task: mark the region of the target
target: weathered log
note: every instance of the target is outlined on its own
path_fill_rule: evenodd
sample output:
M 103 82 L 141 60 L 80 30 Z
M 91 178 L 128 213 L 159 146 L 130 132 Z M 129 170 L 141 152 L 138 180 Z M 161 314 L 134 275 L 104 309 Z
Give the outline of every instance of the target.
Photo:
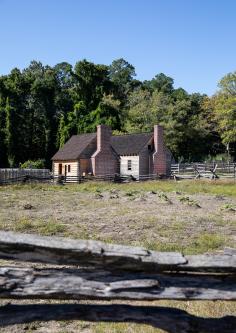
M 199 255 L 186 255 L 185 257 L 187 261 L 187 264 L 179 265 L 178 266 L 177 270 L 189 271 L 206 272 L 231 272 L 235 273 L 236 271 L 236 254 L 232 252 L 230 255 L 230 253 L 226 254 L 217 254 L 211 255 L 207 254 Z
M 227 248 L 224 249 L 224 254 L 227 255 L 236 255 L 236 248 L 225 247 Z
M 0 232 L 0 258 L 34 262 L 40 262 L 64 265 L 78 265 L 86 267 L 91 266 L 105 267 L 106 269 L 113 270 L 143 271 L 148 272 L 172 271 L 225 272 L 236 272 L 236 254 L 207 255 L 191 256 L 184 257 L 181 253 L 173 252 L 162 252 L 150 251 L 143 248 L 108 244 L 102 242 L 89 240 L 76 240 L 54 237 L 39 236 L 8 232 Z
M 77 240 L 54 237 L 50 237 L 8 232 L 0 231 L 0 258 L 7 259 L 12 259 L 26 261 L 43 262 L 55 264 L 70 265 L 77 265 L 90 266 L 97 265 L 113 267 L 121 269 L 148 270 L 168 268 L 181 264 L 186 263 L 186 260 L 182 254 L 173 252 L 166 253 L 149 251 L 143 248 L 117 245 L 111 244 L 106 244 L 102 242 L 89 240 Z
M 4 327 L 9 325 L 25 323 L 30 323 L 35 321 L 66 320 L 80 320 L 94 322 L 129 322 L 147 324 L 165 331 L 169 333 L 235 333 L 236 321 L 236 317 L 232 316 L 227 316 L 220 318 L 203 318 L 192 315 L 183 310 L 172 308 L 164 307 L 119 305 L 111 305 L 65 304 L 61 305 L 55 304 L 39 304 L 35 305 L 7 305 L 0 308 L 0 327 Z
M 236 275 L 225 275 L 181 274 L 156 274 L 150 275 L 139 273 L 132 274 L 126 273 L 118 273 L 94 270 L 70 269 L 42 269 L 6 267 L 0 267 L 0 298 L 22 298 L 26 299 L 33 298 L 48 299 L 114 299 L 147 300 L 170 299 L 195 300 L 236 300 Z

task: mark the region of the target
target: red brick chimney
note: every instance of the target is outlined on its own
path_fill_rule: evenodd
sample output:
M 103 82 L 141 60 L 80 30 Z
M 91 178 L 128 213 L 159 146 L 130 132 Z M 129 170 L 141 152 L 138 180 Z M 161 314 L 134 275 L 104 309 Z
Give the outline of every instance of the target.
M 93 174 L 101 176 L 114 175 L 117 173 L 118 165 L 118 159 L 114 151 L 112 150 L 111 143 L 112 130 L 107 126 L 105 125 L 98 125 L 97 128 L 97 148 L 96 152 L 92 155 L 91 159 L 92 163 Z
M 167 162 L 166 149 L 164 143 L 164 131 L 162 126 L 158 125 L 154 125 L 154 147 L 155 151 L 153 155 L 153 172 L 154 174 L 165 175 L 167 174 Z
M 107 126 L 105 125 L 98 125 L 97 128 L 97 151 L 105 151 L 110 149 L 111 141 L 112 130 Z

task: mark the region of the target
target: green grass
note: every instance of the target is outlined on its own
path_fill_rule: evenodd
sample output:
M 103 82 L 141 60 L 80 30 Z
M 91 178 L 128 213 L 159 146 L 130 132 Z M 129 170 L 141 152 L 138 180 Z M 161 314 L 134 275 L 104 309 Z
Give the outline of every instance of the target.
M 31 219 L 27 218 L 22 218 L 18 220 L 12 225 L 13 230 L 19 232 L 36 233 L 40 235 L 50 236 L 57 235 L 64 235 L 66 229 L 65 225 L 61 224 L 56 221 L 52 220 L 45 221 L 41 220 L 32 221 Z
M 169 192 L 176 191 L 189 194 L 204 193 L 209 194 L 231 196 L 236 197 L 236 185 L 235 181 L 224 180 L 209 181 L 211 180 L 185 180 L 176 182 L 172 180 L 162 180 L 160 181 L 151 181 L 135 183 L 116 184 L 107 182 L 88 182 L 80 184 L 61 185 L 41 184 L 17 185 L 7 186 L 7 190 L 8 189 L 15 191 L 22 190 L 23 188 L 32 189 L 36 189 L 40 191 L 57 191 L 88 192 L 99 193 L 105 191 L 119 190 L 124 191 L 129 195 L 136 194 L 139 192 L 146 192 L 150 191 L 159 192 L 157 191 Z M 6 187 L 0 187 L 0 191 L 4 191 Z
M 187 196 L 180 196 L 179 199 L 180 202 L 190 206 L 192 206 L 200 208 L 200 207 L 199 203 L 195 200 L 192 199 Z
M 198 253 L 204 253 L 208 251 L 212 251 L 216 250 L 221 249 L 224 247 L 226 238 L 227 237 L 215 234 L 210 234 L 206 233 L 198 236 L 188 248 L 188 252 L 193 254 Z
M 233 181 L 224 181 L 220 180 L 214 181 L 192 180 L 185 180 L 177 182 L 171 180 L 163 181 L 150 181 L 137 183 L 117 184 L 107 183 L 103 182 L 99 183 L 94 182 L 77 185 L 72 185 L 64 187 L 64 190 L 81 191 L 85 191 L 94 192 L 98 190 L 103 191 L 114 189 L 118 189 L 124 191 L 128 193 L 133 193 L 141 191 L 147 192 L 151 191 L 158 192 L 158 191 L 169 192 L 176 191 L 191 194 L 202 193 L 218 195 L 235 196 L 236 198 L 236 183 Z
M 179 242 L 174 243 L 168 242 L 168 243 L 160 241 L 157 242 L 148 240 L 144 240 L 140 245 L 150 250 L 170 252 L 174 251 L 180 252 L 184 254 L 202 254 L 204 253 L 222 249 L 226 246 L 227 242 L 227 237 L 215 234 L 204 233 L 197 236 L 193 239 L 189 239 L 189 242 L 184 246 Z
M 236 212 L 236 205 L 229 203 L 224 204 L 221 208 L 221 210 L 232 211 L 232 212 Z

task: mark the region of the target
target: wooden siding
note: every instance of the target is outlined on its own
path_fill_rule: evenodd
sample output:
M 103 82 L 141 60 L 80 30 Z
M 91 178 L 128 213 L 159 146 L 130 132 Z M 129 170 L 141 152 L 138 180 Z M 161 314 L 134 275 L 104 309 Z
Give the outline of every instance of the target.
M 153 139 L 151 139 L 143 148 L 140 152 L 139 155 L 139 175 L 147 175 L 152 174 L 153 166 L 152 153 L 154 148 L 153 145 Z M 148 149 L 148 146 L 151 145 L 151 150 Z
M 77 161 L 57 161 L 53 163 L 53 172 L 54 176 L 58 176 L 59 174 L 59 166 L 61 163 L 62 167 L 62 175 L 65 175 L 65 166 L 67 166 L 67 175 L 70 176 L 78 176 L 79 174 L 79 162 Z M 70 165 L 70 172 L 68 172 L 68 165 Z
M 167 175 L 170 175 L 171 173 L 171 164 L 174 163 L 174 159 L 170 151 L 170 149 L 169 151 L 166 147 L 166 153 L 167 169 Z
M 120 156 L 120 175 L 122 176 L 131 175 L 135 177 L 138 177 L 139 175 L 139 156 L 135 155 L 137 156 Z M 128 160 L 131 160 L 131 170 L 128 170 Z
M 87 176 L 88 173 L 92 173 L 92 166 L 91 159 L 89 158 L 85 159 L 81 159 L 79 160 L 80 170 L 80 175 L 83 175 L 84 172 Z

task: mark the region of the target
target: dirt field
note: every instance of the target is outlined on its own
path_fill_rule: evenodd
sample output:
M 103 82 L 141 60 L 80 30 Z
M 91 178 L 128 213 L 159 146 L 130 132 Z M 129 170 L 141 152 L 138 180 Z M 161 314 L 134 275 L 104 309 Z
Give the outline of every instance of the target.
M 227 246 L 235 247 L 236 239 L 236 187 L 235 183 L 193 182 L 188 181 L 177 183 L 164 181 L 116 185 L 107 183 L 58 186 L 54 185 L 33 185 L 0 187 L 0 229 L 45 235 L 53 235 L 70 237 L 80 239 L 94 239 L 123 244 L 140 245 L 150 249 L 167 251 L 176 250 L 191 254 L 218 251 Z M 96 324 L 76 322 L 52 322 L 45 324 L 41 323 L 13 326 L 0 330 L 0 332 L 49 332 L 66 333 L 73 332 L 96 333 L 141 332 L 149 333 L 162 331 L 147 326 L 131 324 Z M 236 305 L 231 302 L 149 302 L 150 305 L 163 305 L 174 306 L 184 309 L 193 314 L 204 316 L 220 316 L 228 314 L 236 314 Z M 0 302 L 5 305 L 6 300 Z

